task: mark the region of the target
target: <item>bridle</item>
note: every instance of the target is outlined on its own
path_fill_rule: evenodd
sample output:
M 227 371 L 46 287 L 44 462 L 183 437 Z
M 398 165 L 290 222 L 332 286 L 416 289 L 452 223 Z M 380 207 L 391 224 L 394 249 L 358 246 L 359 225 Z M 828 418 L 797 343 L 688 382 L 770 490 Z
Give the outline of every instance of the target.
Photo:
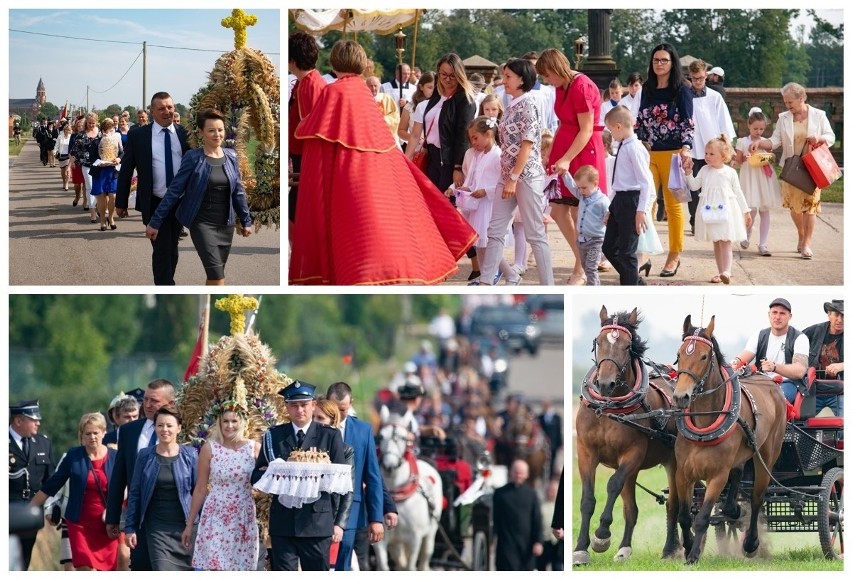
M 394 471 L 402 466 L 406 453 L 413 453 L 413 444 L 404 433 L 408 432 L 401 426 L 393 424 L 391 429 L 392 433 L 390 437 L 382 437 L 381 430 L 378 438 L 377 450 L 380 455 L 396 458 L 395 464 L 385 466 L 386 464 L 384 460 L 379 461 L 382 467 L 389 471 Z M 386 452 L 381 449 L 381 442 L 386 440 L 392 443 L 394 452 Z M 401 448 L 402 452 L 398 452 Z
M 612 363 L 617 368 L 616 381 L 616 389 L 626 385 L 624 376 L 635 354 L 632 348 L 633 335 L 629 328 L 617 324 L 617 317 L 613 316 L 612 323 L 602 326 L 597 338 L 593 338 L 592 350 L 596 373 L 595 382 L 597 384 L 597 376 L 600 372 L 601 365 L 606 362 Z M 626 360 L 622 363 L 610 357 L 605 357 L 598 360 L 597 353 L 597 341 L 599 337 L 607 331 L 609 330 L 608 340 L 614 345 L 618 339 L 620 332 L 624 332 L 630 340 L 630 344 L 625 350 L 627 354 Z
M 683 343 L 687 344 L 684 352 L 687 356 L 691 356 L 695 351 L 697 342 L 707 345 L 710 350 L 710 360 L 702 376 L 699 378 L 697 374 L 691 370 L 685 369 L 681 370 L 679 366 L 680 352 L 678 355 L 678 368 L 676 378 L 679 379 L 680 375 L 684 374 L 692 378 L 694 382 L 691 396 L 693 399 L 709 395 L 719 389 L 726 382 L 724 381 L 717 387 L 707 390 L 705 389 L 706 383 L 711 374 L 715 361 L 715 349 L 711 340 L 698 335 L 703 328 L 696 328 L 693 335 L 688 335 L 683 338 Z

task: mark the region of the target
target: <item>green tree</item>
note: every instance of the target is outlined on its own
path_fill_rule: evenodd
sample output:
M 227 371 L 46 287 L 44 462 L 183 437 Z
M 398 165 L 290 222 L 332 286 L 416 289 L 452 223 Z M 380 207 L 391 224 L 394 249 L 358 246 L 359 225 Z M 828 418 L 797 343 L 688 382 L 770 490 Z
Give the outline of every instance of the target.
M 104 117 L 111 117 L 120 115 L 123 109 L 120 105 L 116 104 L 111 104 L 105 108 L 103 112 Z
M 817 16 L 814 10 L 807 10 L 808 15 L 814 19 L 814 25 L 810 33 L 810 43 L 807 47 L 807 54 L 811 67 L 807 79 L 807 86 L 813 87 L 834 86 L 843 87 L 843 47 L 844 25 L 835 26 Z
M 59 112 L 59 108 L 51 102 L 45 102 L 41 107 L 37 117 L 39 120 L 44 119 L 55 119 Z
M 92 389 L 102 388 L 106 378 L 106 370 L 110 357 L 107 351 L 107 341 L 90 312 L 80 310 L 66 300 L 55 300 L 46 310 L 44 320 L 49 329 L 44 345 L 48 353 L 49 363 L 38 365 L 35 372 L 49 385 L 53 386 Z

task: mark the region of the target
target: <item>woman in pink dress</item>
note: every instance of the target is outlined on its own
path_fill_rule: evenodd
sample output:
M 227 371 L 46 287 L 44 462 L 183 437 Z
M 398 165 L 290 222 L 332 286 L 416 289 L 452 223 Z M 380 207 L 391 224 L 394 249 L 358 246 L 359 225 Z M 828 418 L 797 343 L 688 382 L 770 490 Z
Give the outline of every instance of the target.
M 572 70 L 566 56 L 557 49 L 550 48 L 543 51 L 536 62 L 536 70 L 545 82 L 556 88 L 554 110 L 560 122 L 559 127 L 555 135 L 551 152 L 545 166 L 548 172 L 556 172 L 561 176 L 567 172 L 572 174 L 582 165 L 593 165 L 602 176 L 606 174 L 606 152 L 601 136 L 603 128 L 599 115 L 601 104 L 600 90 L 590 78 L 583 74 Z M 568 242 L 575 256 L 574 270 L 568 280 L 569 285 L 585 285 L 586 281 L 577 246 L 576 218 L 579 200 L 558 180 L 562 199 L 551 200 L 551 216 Z M 606 183 L 603 179 L 600 185 L 604 193 L 608 193 Z

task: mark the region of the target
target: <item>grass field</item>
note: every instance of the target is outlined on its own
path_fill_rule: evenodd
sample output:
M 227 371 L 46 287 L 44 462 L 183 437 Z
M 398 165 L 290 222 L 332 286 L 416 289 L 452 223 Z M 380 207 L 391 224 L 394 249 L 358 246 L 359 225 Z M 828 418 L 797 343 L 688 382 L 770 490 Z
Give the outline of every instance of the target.
M 27 139 L 22 138 L 19 145 L 15 145 L 14 139 L 9 139 L 9 156 L 17 156 L 20 152 L 26 142 Z
M 711 528 L 708 532 L 708 538 L 704 552 L 698 564 L 690 567 L 685 566 L 682 559 L 676 561 L 660 559 L 665 536 L 665 507 L 656 503 L 655 499 L 637 487 L 637 501 L 639 509 L 639 517 L 633 538 L 633 556 L 625 563 L 614 563 L 613 558 L 618 548 L 623 532 L 621 499 L 616 500 L 612 530 L 612 545 L 607 553 L 599 554 L 590 550 L 591 562 L 588 566 L 573 568 L 579 571 L 605 571 L 609 570 L 638 571 L 680 571 L 685 570 L 710 571 L 721 570 L 744 571 L 843 571 L 843 561 L 828 561 L 823 558 L 817 533 L 763 533 L 761 537 L 761 553 L 766 548 L 769 556 L 745 559 L 738 544 L 730 547 L 731 555 L 721 555 Z M 596 496 L 597 502 L 590 527 L 591 534 L 596 529 L 606 496 L 606 484 L 613 471 L 601 465 L 596 473 Z M 579 505 L 581 496 L 581 487 L 575 458 L 573 462 L 573 495 L 571 552 L 575 543 L 580 523 Z M 659 467 L 640 472 L 638 482 L 657 493 L 667 486 L 665 471 Z

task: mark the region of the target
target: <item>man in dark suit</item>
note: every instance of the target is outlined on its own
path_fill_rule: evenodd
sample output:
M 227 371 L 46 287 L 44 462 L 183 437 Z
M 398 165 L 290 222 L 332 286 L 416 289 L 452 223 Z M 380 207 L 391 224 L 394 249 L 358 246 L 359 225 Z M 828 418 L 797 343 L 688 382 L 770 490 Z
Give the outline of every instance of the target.
M 182 155 L 190 149 L 187 139 L 187 132 L 182 126 L 173 123 L 174 105 L 169 93 L 159 92 L 152 96 L 151 109 L 155 122 L 138 128 L 128 133 L 118 181 L 116 200 L 116 211 L 119 217 L 127 217 L 130 188 L 134 170 L 137 174 L 136 204 L 135 209 L 142 213 L 143 224 L 147 225 L 165 194 L 172 179 L 179 169 Z M 164 221 L 155 240 L 151 241 L 153 250 L 152 265 L 154 285 L 174 285 L 174 276 L 178 259 L 178 242 L 182 227 L 175 217 L 175 207 Z
M 43 435 L 37 434 L 42 419 L 37 399 L 10 405 L 9 452 L 9 503 L 28 502 L 40 490 L 43 483 L 53 474 L 54 466 L 52 459 L 52 450 L 50 441 Z M 28 569 L 37 534 L 36 530 L 19 534 L 23 558 L 23 571 Z
M 273 496 L 269 514 L 269 530 L 272 558 L 271 565 L 272 571 L 297 571 L 300 563 L 303 571 L 326 571 L 330 568 L 328 556 L 334 530 L 335 517 L 330 494 L 323 492 L 318 500 L 298 508 L 286 508 L 278 500 L 277 494 Z M 279 392 L 284 398 L 291 422 L 272 427 L 264 436 L 261 449 L 251 479 L 253 484 L 261 479 L 269 463 L 278 458 L 287 460 L 292 450 L 314 448 L 319 451 L 326 451 L 332 463 L 345 465 L 344 444 L 338 429 L 315 422 L 312 418 L 316 403 L 314 397 L 315 387 L 297 380 Z
M 562 421 L 561 417 L 556 411 L 551 400 L 546 400 L 542 402 L 542 413 L 537 419 L 547 439 L 550 446 L 550 466 L 549 470 L 551 480 L 555 481 L 558 476 L 556 469 L 556 462 L 558 458 L 558 451 L 563 447 L 563 440 Z
M 337 404 L 341 419 L 339 429 L 343 435 L 343 441 L 354 449 L 355 460 L 353 485 L 354 489 L 353 512 L 348 521 L 339 550 L 335 570 L 351 571 L 351 557 L 358 529 L 367 528 L 369 543 L 376 543 L 384 537 L 382 480 L 371 425 L 358 419 L 350 414 L 353 400 L 351 387 L 346 382 L 336 382 L 328 387 L 327 398 Z
M 130 485 L 136 462 L 137 454 L 140 450 L 157 444 L 153 419 L 160 408 L 174 401 L 175 397 L 174 385 L 166 379 L 157 379 L 148 384 L 143 398 L 142 407 L 144 416 L 121 426 L 118 432 L 118 449 L 108 488 L 107 506 L 105 522 L 107 534 L 115 538 L 119 537 L 125 491 Z M 152 571 L 144 531 L 137 534 L 137 547 L 132 550 L 130 563 L 132 571 Z
M 543 553 L 542 518 L 539 500 L 535 490 L 525 483 L 529 475 L 527 463 L 521 460 L 515 460 L 510 469 L 510 482 L 493 493 L 493 527 L 497 540 L 496 571 L 530 571 L 534 569 L 535 558 Z

